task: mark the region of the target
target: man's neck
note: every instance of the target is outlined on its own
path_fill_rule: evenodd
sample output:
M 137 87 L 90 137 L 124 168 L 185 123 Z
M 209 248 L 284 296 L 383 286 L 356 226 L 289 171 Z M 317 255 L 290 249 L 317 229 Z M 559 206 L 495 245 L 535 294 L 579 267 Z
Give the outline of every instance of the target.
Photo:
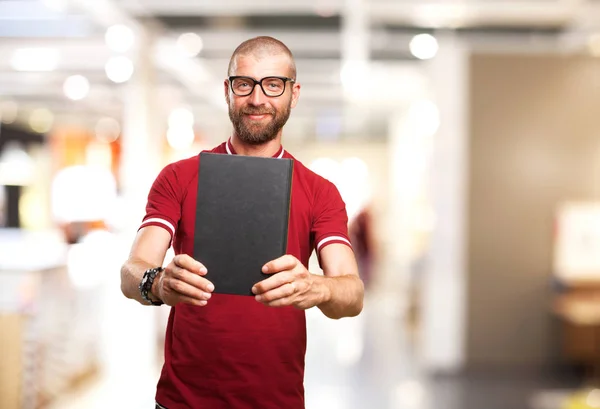
M 281 145 L 281 136 L 278 135 L 276 138 L 270 141 L 263 144 L 255 145 L 248 144 L 241 141 L 234 133 L 231 137 L 231 143 L 237 154 L 247 156 L 273 157 L 279 150 Z

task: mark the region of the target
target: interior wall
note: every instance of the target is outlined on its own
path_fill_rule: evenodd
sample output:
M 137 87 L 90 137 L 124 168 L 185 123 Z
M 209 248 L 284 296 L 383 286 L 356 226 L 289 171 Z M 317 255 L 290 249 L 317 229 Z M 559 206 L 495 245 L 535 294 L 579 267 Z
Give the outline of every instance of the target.
M 284 143 L 286 149 L 306 166 L 310 167 L 314 161 L 323 158 L 328 158 L 340 163 L 349 158 L 357 158 L 362 160 L 368 169 L 368 194 L 371 198 L 370 204 L 377 215 L 377 230 L 386 231 L 387 222 L 385 215 L 388 209 L 389 192 L 388 145 L 386 141 L 382 142 L 363 141 L 341 142 L 329 143 L 325 142 L 304 144 Z
M 370 208 L 372 213 L 374 236 L 377 257 L 383 259 L 378 261 L 384 263 L 392 246 L 393 236 L 393 231 L 390 226 L 390 218 L 389 209 L 390 201 L 389 186 L 390 182 L 388 146 L 387 142 L 373 142 L 365 141 L 324 142 L 306 143 L 301 145 L 292 143 L 284 143 L 284 147 L 307 167 L 311 167 L 314 161 L 324 158 L 331 159 L 339 164 L 350 158 L 357 158 L 362 160 L 368 169 L 367 186 L 357 183 L 356 188 L 362 190 L 367 188 L 370 199 L 364 204 Z M 388 271 L 375 272 L 375 280 L 379 282 L 387 280 L 384 276 Z
M 600 62 L 591 58 L 558 56 L 486 55 L 473 55 L 470 64 L 470 164 L 468 228 L 468 306 L 467 365 L 472 368 L 486 368 L 512 366 L 537 366 L 550 364 L 557 359 L 555 322 L 550 311 L 554 212 L 561 200 L 600 200 Z

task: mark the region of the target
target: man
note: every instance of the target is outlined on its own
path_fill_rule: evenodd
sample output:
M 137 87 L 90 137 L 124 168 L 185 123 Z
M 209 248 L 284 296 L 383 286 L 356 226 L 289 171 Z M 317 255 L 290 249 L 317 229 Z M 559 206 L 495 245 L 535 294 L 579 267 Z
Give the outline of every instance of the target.
M 295 161 L 287 254 L 264 265 L 263 272 L 273 275 L 253 286 L 254 297 L 213 293 L 215 286 L 205 278 L 207 267 L 192 258 L 199 157 L 195 156 L 166 166 L 155 180 L 148 197 L 147 211 L 132 247 L 130 255 L 121 270 L 122 290 L 125 296 L 144 304 L 166 304 L 171 306 L 165 342 L 165 361 L 156 394 L 157 408 L 180 409 L 241 409 L 250 408 L 273 409 L 304 409 L 304 362 L 306 347 L 305 309 L 317 307 L 327 316 L 334 319 L 358 315 L 362 309 L 364 289 L 348 236 L 345 205 L 334 185 Z M 242 43 L 232 54 L 224 89 L 233 131 L 230 139 L 213 149 L 213 153 L 285 158 L 294 158 L 281 145 L 282 129 L 299 98 L 300 86 L 296 81 L 296 69 L 292 53 L 283 43 L 270 37 L 257 37 Z M 309 258 L 314 249 L 325 275 L 311 274 L 307 269 Z M 172 243 L 176 255 L 172 262 L 161 268 L 166 252 Z

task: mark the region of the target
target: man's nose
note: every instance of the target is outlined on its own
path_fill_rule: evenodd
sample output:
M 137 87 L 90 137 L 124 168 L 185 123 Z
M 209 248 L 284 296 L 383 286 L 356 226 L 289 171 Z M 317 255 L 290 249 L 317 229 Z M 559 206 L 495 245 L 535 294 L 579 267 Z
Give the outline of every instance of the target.
M 263 105 L 265 102 L 266 96 L 265 96 L 260 84 L 255 84 L 254 89 L 251 95 L 250 94 L 250 98 L 249 102 L 254 105 Z

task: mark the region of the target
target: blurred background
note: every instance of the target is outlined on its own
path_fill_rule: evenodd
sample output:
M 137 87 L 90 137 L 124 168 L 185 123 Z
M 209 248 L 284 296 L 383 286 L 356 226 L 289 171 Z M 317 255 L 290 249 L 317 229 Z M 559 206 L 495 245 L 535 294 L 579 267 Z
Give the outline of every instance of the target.
M 39 409 L 152 408 L 169 307 L 147 308 L 125 299 L 119 289 L 119 271 L 142 219 L 148 188 L 163 165 L 224 142 L 232 133 L 222 89 L 229 58 L 238 43 L 257 35 L 271 35 L 285 42 L 296 56 L 301 99 L 284 130 L 284 147 L 310 168 L 336 183 L 348 207 L 350 232 L 366 286 L 365 310 L 359 317 L 332 322 L 315 309 L 307 311 L 309 332 L 306 375 L 307 409 L 555 409 L 600 408 L 600 6 L 598 0 L 254 0 L 0 0 L 0 409 Z M 320 271 L 313 255 L 310 271 Z

